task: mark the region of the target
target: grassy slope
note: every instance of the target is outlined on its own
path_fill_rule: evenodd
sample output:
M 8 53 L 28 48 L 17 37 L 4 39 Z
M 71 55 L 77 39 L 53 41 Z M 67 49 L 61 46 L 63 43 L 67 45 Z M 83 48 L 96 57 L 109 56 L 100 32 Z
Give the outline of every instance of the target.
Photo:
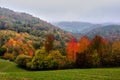
M 23 71 L 21 72 L 25 71 L 27 70 L 25 70 L 20 68 L 14 63 L 7 60 L 4 60 L 0 59 L 0 72 L 19 72 Z
M 120 68 L 106 68 L 100 69 L 102 68 L 98 69 L 77 69 L 61 70 L 45 71 L 26 71 L 17 67 L 16 64 L 8 61 L 2 60 L 0 58 L 0 80 L 120 80 Z

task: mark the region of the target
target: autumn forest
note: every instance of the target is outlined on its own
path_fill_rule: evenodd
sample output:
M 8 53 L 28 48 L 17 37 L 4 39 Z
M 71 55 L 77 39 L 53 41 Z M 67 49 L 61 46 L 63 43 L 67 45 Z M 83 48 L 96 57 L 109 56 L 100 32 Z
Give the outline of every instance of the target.
M 106 38 L 101 35 L 97 34 L 93 37 L 92 38 L 86 35 L 83 35 L 79 37 L 69 32 L 63 30 L 49 23 L 38 18 L 37 18 L 25 13 L 20 13 L 4 8 L 0 8 L 0 58 L 3 59 L 8 60 L 12 62 L 17 63 L 19 67 L 23 68 L 27 70 L 44 70 L 63 69 L 83 68 L 88 68 L 107 67 L 119 67 L 120 65 L 120 49 L 119 44 L 120 46 L 120 40 L 117 38 L 113 40 L 113 39 Z

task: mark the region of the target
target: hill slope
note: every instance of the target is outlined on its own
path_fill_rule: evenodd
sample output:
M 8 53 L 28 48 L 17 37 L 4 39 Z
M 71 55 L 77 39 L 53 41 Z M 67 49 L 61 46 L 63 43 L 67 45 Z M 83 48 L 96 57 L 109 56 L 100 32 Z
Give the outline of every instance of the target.
M 56 33 L 56 31 L 61 32 L 59 33 L 64 33 L 66 36 L 67 32 L 64 31 L 59 28 L 56 27 L 52 25 L 51 24 L 44 21 L 38 18 L 34 17 L 31 15 L 24 13 L 15 12 L 11 10 L 4 8 L 0 8 L 0 29 L 7 30 L 5 29 L 13 30 L 19 32 L 26 32 L 35 36 L 39 36 L 44 34 L 41 34 L 45 32 L 43 31 L 46 31 L 50 33 Z
M 16 63 L 12 62 L 11 62 L 8 60 L 4 60 L 0 59 L 0 72 L 23 72 L 27 71 L 23 69 L 18 67 Z
M 92 29 L 102 26 L 99 24 L 94 24 L 86 22 L 75 22 L 77 21 L 71 22 L 66 22 L 68 21 L 64 22 L 65 21 L 61 22 L 53 23 L 53 24 L 66 31 L 73 32 L 71 33 L 77 34 L 81 34 L 91 31 Z
M 118 40 L 120 40 L 120 25 L 119 27 L 120 24 L 114 23 L 109 23 L 95 24 L 84 22 L 60 22 L 56 23 L 52 23 L 62 29 L 66 30 L 67 31 L 71 32 L 78 37 L 80 37 L 84 35 L 86 35 L 91 38 L 92 38 L 96 35 L 100 35 L 107 39 L 111 41 Z
M 45 40 L 48 34 L 54 34 L 56 44 L 57 43 L 56 47 L 62 48 L 61 49 L 62 52 L 62 49 L 65 49 L 65 44 L 66 46 L 65 42 L 69 41 L 72 36 L 72 34 L 65 31 L 52 25 L 52 24 L 46 22 L 38 18 L 34 17 L 31 15 L 25 13 L 15 12 L 11 10 L 4 8 L 0 8 L 0 30 L 11 30 L 16 32 L 20 34 L 23 33 L 28 33 L 28 34 L 33 36 L 38 37 L 40 42 L 38 43 L 43 43 Z
M 86 34 L 87 36 L 92 37 L 93 37 L 97 34 L 102 36 L 107 39 L 111 41 L 118 40 L 120 40 L 120 25 L 106 25 L 108 26 L 104 26 L 99 28 L 94 29 Z

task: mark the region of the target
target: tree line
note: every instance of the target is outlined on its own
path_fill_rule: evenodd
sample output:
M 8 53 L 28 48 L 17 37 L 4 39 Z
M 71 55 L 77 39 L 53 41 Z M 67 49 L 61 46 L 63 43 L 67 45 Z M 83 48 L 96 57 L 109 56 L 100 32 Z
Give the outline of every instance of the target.
M 30 40 L 24 39 L 24 34 L 18 34 L 13 38 L 11 38 L 7 41 L 5 41 L 5 44 L 0 47 L 0 54 L 1 58 L 10 60 L 15 62 L 21 67 L 30 70 L 42 70 L 59 69 L 78 68 L 83 68 L 102 67 L 116 67 L 120 66 L 120 49 L 119 44 L 120 46 L 120 41 L 115 41 L 111 42 L 105 39 L 101 36 L 100 35 L 96 35 L 93 39 L 89 39 L 89 38 L 85 36 L 81 37 L 78 41 L 74 38 L 73 38 L 68 42 L 66 43 L 66 47 L 65 54 L 62 54 L 59 50 L 58 48 L 54 48 L 55 44 L 55 38 L 53 34 L 48 34 L 44 42 L 43 41 L 43 46 L 36 50 L 32 44 L 34 43 Z

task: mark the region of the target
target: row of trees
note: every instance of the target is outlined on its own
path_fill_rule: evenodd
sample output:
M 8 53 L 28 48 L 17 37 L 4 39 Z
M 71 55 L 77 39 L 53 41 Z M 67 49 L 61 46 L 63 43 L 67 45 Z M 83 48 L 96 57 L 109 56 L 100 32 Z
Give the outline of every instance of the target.
M 67 56 L 69 60 L 74 62 L 76 67 L 84 67 L 82 68 L 87 67 L 107 67 L 116 66 L 120 66 L 120 46 L 119 48 L 120 41 L 118 41 L 110 42 L 101 37 L 102 36 L 97 35 L 91 40 L 89 39 L 85 36 L 82 37 L 78 43 L 73 39 L 67 44 Z
M 10 38 L 1 48 L 0 46 L 0 56 L 2 56 L 2 58 L 7 59 L 14 61 L 20 66 L 27 69 L 32 70 L 43 70 L 54 69 L 73 68 L 80 68 L 99 67 L 107 67 L 120 66 L 120 49 L 119 44 L 120 46 L 120 41 L 118 41 L 110 42 L 101 37 L 102 36 L 97 35 L 92 39 L 90 39 L 85 36 L 81 37 L 79 41 L 78 42 L 73 38 L 67 43 L 66 44 L 66 51 L 63 51 L 67 53 L 63 55 L 58 49 L 54 47 L 55 38 L 54 35 L 50 34 L 48 35 L 43 43 L 43 46 L 38 49 L 35 49 L 32 41 L 30 40 L 24 40 L 24 34 L 17 34 L 14 38 Z
M 46 38 L 45 43 L 44 41 L 44 46 L 39 49 L 35 51 L 34 55 L 30 57 L 31 56 L 26 55 L 22 54 L 24 55 L 20 55 L 16 58 L 15 62 L 19 64 L 18 65 L 27 69 L 32 70 L 41 70 L 56 69 L 71 68 L 72 68 L 71 63 L 72 65 L 71 61 L 70 63 L 66 56 L 63 56 L 59 50 L 55 49 L 54 48 L 54 36 L 51 34 L 49 34 Z
M 34 56 L 32 57 L 24 55 L 20 55 L 16 58 L 15 62 L 16 61 L 17 64 L 18 62 L 18 65 L 29 70 L 41 70 L 56 69 L 71 68 L 70 62 L 67 60 L 66 56 L 62 56 L 60 52 L 57 50 L 52 50 L 48 53 L 46 52 L 44 47 L 36 51 Z

